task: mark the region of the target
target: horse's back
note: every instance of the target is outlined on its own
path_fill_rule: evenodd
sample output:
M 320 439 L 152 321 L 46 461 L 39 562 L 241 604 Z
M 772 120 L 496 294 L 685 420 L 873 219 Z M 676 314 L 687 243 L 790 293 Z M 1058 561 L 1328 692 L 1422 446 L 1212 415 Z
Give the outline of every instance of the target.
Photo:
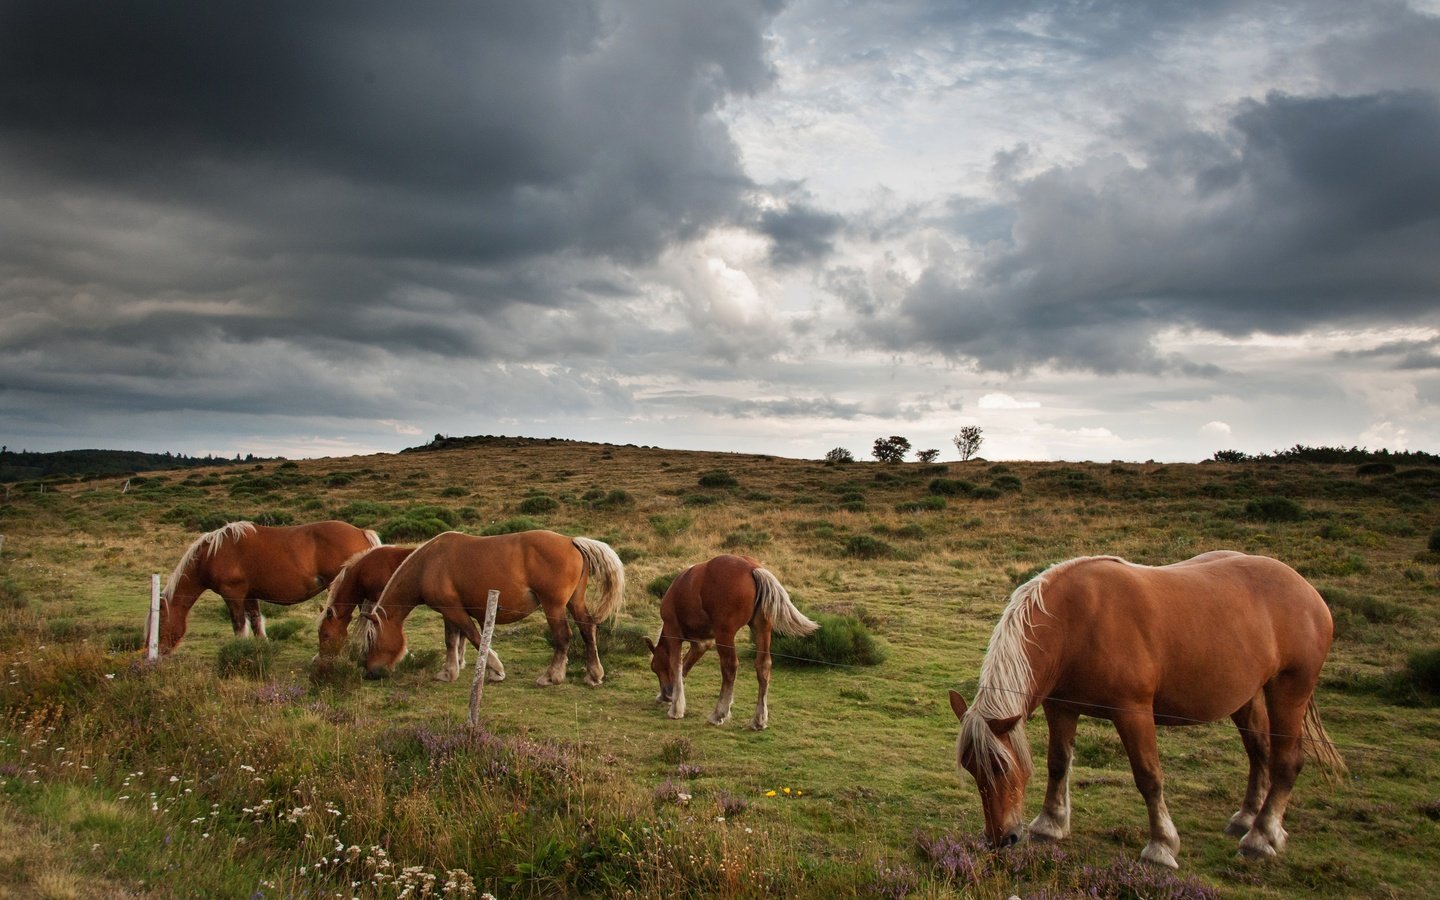
M 585 573 L 584 559 L 570 537 L 547 531 L 529 531 L 497 536 L 474 536 L 456 532 L 447 532 L 433 538 L 414 552 L 415 575 L 420 595 L 427 601 L 483 603 L 490 589 L 501 591 L 503 610 L 499 621 L 507 621 L 507 610 L 530 612 L 533 608 L 521 602 L 534 598 L 569 596 Z
M 1218 551 L 1166 567 L 1144 567 L 1111 558 L 1085 559 L 1065 568 L 1043 586 L 1046 611 L 1062 626 L 1065 664 L 1072 680 L 1083 690 L 1086 684 L 1108 684 L 1115 690 L 1150 691 L 1155 697 L 1156 709 L 1207 720 L 1230 714 L 1280 671 L 1318 672 L 1329 649 L 1333 627 L 1328 610 L 1316 591 L 1292 568 L 1270 558 Z
M 680 625 L 682 632 L 688 636 L 709 637 L 717 626 L 726 629 L 737 628 L 749 621 L 754 611 L 756 588 L 753 573 L 761 564 L 751 557 L 724 554 L 690 567 L 678 576 L 662 598 L 661 615 Z

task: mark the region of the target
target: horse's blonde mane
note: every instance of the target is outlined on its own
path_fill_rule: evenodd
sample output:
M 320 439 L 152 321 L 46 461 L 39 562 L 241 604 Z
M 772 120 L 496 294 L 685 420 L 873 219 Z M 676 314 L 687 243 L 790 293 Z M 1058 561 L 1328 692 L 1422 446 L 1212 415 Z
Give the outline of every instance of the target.
M 349 574 L 352 566 L 376 547 L 373 546 L 367 549 L 359 551 L 350 556 L 342 565 L 336 576 L 329 585 L 327 592 L 326 604 L 320 615 L 321 620 L 330 614 L 333 605 L 334 597 L 339 593 L 342 586 Z
M 984 775 L 993 780 L 1016 767 L 1027 777 L 1034 772 L 1024 722 L 1030 711 L 1030 695 L 1034 687 L 1034 676 L 1024 644 L 1034 642 L 1030 635 L 1034 628 L 1034 613 L 1048 614 L 1044 604 L 1043 588 L 1049 579 L 1078 563 L 1094 560 L 1111 560 L 1131 565 L 1119 557 L 1082 557 L 1055 564 L 1021 585 L 1013 592 L 994 629 L 980 671 L 976 698 L 961 720 L 957 751 L 962 756 L 969 751 Z M 1015 757 L 1005 751 L 998 738 L 990 729 L 990 722 L 1019 716 L 1019 722 L 1011 734 Z
M 195 562 L 202 551 L 207 553 L 212 551 L 226 540 L 238 540 L 241 536 L 253 532 L 256 527 L 253 522 L 245 521 L 229 522 L 220 528 L 201 535 L 190 546 L 180 560 L 168 579 L 162 595 L 167 602 L 172 598 L 180 580 Z

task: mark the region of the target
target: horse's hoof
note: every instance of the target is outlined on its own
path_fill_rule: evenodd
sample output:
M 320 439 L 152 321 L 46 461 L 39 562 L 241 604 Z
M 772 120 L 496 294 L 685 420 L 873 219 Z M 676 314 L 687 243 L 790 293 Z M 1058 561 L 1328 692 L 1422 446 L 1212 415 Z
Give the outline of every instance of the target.
M 587 675 L 584 680 L 584 682 L 587 686 L 594 687 L 598 687 L 603 683 L 603 679 L 597 679 Z
M 1150 843 L 1141 854 L 1142 861 L 1174 870 L 1179 868 L 1178 863 L 1169 848 L 1157 843 Z
M 725 724 L 729 720 L 729 715 L 722 716 L 718 716 L 713 713 L 707 717 L 707 722 L 712 725 L 717 726 Z
M 768 726 L 768 722 L 756 720 L 752 720 L 747 726 L 747 730 L 758 731 L 765 730 Z
M 506 676 L 502 673 L 497 674 L 493 672 L 488 672 L 486 678 L 487 683 L 495 683 L 504 681 Z
M 1274 860 L 1278 855 L 1276 848 L 1261 835 L 1251 830 L 1239 844 L 1239 853 L 1246 858 L 1261 860 Z
M 1236 838 L 1243 838 L 1249 831 L 1253 823 L 1255 816 L 1241 811 L 1234 814 L 1224 828 L 1224 833 L 1228 836 Z
M 676 720 L 684 718 L 684 711 L 677 712 L 672 709 L 667 711 L 667 717 Z
M 433 680 L 441 682 L 451 682 L 456 681 L 457 673 L 443 670 L 433 675 Z
M 1069 828 L 1043 813 L 1031 822 L 1028 828 L 1028 833 L 1031 839 L 1040 842 L 1058 842 L 1068 837 Z

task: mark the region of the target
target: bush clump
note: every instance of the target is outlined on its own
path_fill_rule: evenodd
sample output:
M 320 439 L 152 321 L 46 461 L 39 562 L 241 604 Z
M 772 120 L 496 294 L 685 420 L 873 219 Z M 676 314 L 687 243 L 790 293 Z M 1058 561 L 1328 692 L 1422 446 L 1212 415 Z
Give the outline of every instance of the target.
M 252 520 L 256 525 L 271 526 L 286 526 L 294 524 L 295 519 L 293 514 L 285 511 L 273 510 L 266 510 L 255 515 Z
M 514 517 L 494 523 L 482 530 L 481 535 L 490 536 L 508 534 L 534 530 L 539 530 L 544 526 L 536 520 L 526 517 Z
M 822 664 L 876 666 L 886 659 L 886 650 L 873 636 L 863 621 L 851 616 L 818 613 L 811 617 L 822 626 L 818 630 L 804 637 L 790 637 L 776 633 L 771 643 L 775 664 L 811 665 Z
M 1012 474 L 1001 474 L 992 479 L 991 486 L 998 491 L 1009 492 L 1017 492 L 1022 490 L 1023 486 L 1021 478 Z
M 709 489 L 731 488 L 738 485 L 738 481 L 729 473 L 723 470 L 715 470 L 701 475 L 698 480 L 700 486 Z
M 845 555 L 861 559 L 873 559 L 887 557 L 894 555 L 894 549 L 890 544 L 868 535 L 853 535 L 844 543 L 844 551 Z
M 1244 509 L 1244 516 L 1249 519 L 1266 522 L 1276 522 L 1299 521 L 1304 518 L 1305 512 L 1301 505 L 1288 497 L 1272 496 L 1253 499 L 1247 503 Z
M 216 673 L 221 678 L 239 678 L 264 679 L 274 665 L 277 647 L 268 640 L 249 638 L 234 638 L 222 645 L 216 658 Z
M 597 509 L 628 507 L 634 505 L 634 497 L 627 491 L 620 489 L 613 489 L 607 492 L 596 490 L 589 491 L 582 497 L 592 508 Z
M 1394 474 L 1396 470 L 1395 464 L 1384 462 L 1371 462 L 1361 464 L 1356 468 L 1355 473 L 1361 476 Z
M 521 501 L 516 508 L 519 513 L 526 515 L 542 514 L 553 511 L 559 507 L 559 502 L 548 495 L 541 494 L 528 497 Z
M 947 506 L 944 497 L 933 495 L 916 500 L 896 503 L 895 510 L 900 513 L 917 512 L 928 512 L 944 510 Z
M 1411 653 L 1407 663 L 1406 674 L 1411 683 L 1423 691 L 1433 695 L 1440 695 L 1440 646 Z
M 968 480 L 941 478 L 935 478 L 929 484 L 928 488 L 931 494 L 947 496 L 958 496 L 972 493 L 978 486 Z
M 427 540 L 439 534 L 456 528 L 460 522 L 458 514 L 448 508 L 431 505 L 420 505 L 409 508 L 377 525 L 375 529 L 386 544 Z
M 681 572 L 658 575 L 648 583 L 646 589 L 649 594 L 657 598 L 662 598 L 673 582 Z
M 1431 533 L 1428 539 L 1427 547 L 1432 552 L 1440 552 L 1440 526 L 1437 526 Z

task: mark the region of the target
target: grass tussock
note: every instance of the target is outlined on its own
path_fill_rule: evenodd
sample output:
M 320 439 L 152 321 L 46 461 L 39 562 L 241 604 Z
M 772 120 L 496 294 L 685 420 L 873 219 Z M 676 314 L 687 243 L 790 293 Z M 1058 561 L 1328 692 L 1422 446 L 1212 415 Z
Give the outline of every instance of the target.
M 775 634 L 772 639 L 772 653 L 777 664 L 801 666 L 831 665 L 836 666 L 875 666 L 884 663 L 889 654 L 862 620 L 853 616 L 818 613 L 810 617 L 822 627 L 803 638 Z

